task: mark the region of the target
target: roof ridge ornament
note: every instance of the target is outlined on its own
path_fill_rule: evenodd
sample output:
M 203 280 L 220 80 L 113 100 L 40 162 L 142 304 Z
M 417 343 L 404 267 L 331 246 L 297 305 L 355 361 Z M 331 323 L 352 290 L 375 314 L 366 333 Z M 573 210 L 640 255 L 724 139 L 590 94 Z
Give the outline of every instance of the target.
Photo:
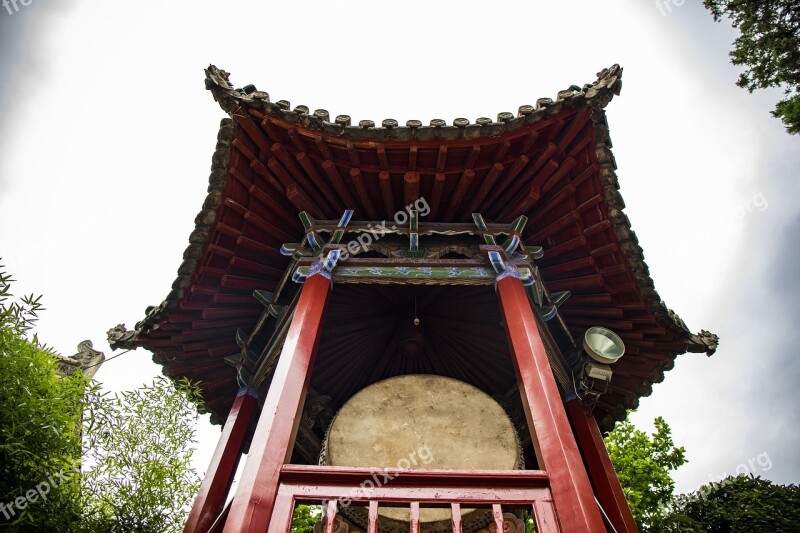
M 589 106 L 596 110 L 604 109 L 610 102 L 614 95 L 620 95 L 622 84 L 621 78 L 623 69 L 618 64 L 614 64 L 612 67 L 604 69 L 597 73 L 598 79 L 591 87 L 586 90 L 585 97 Z

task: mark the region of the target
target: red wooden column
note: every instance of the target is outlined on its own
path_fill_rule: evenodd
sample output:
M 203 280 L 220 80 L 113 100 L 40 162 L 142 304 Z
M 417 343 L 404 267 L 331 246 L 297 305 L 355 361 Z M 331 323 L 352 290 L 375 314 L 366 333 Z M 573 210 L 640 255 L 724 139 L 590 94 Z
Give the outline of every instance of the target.
M 572 394 L 566 398 L 566 409 L 591 480 L 604 511 L 618 533 L 638 533 L 638 529 L 606 448 L 599 428 L 595 419 L 576 395 Z
M 263 533 L 267 531 L 277 492 L 280 470 L 290 457 L 297 430 L 323 322 L 324 312 L 331 289 L 331 281 L 325 271 L 308 277 L 302 288 L 279 360 L 255 431 L 247 461 L 225 524 L 224 533 L 255 532 Z
M 220 512 L 236 470 L 241 454 L 244 439 L 250 425 L 253 413 L 257 406 L 257 392 L 246 387 L 239 390 L 224 427 L 216 449 L 184 528 L 184 533 L 206 533 L 214 522 Z
M 523 405 L 540 468 L 547 471 L 550 481 L 550 486 L 561 530 L 565 532 L 606 532 L 605 526 L 594 498 L 593 492 L 561 399 L 528 297 L 518 274 L 512 269 L 499 274 L 496 285 Z

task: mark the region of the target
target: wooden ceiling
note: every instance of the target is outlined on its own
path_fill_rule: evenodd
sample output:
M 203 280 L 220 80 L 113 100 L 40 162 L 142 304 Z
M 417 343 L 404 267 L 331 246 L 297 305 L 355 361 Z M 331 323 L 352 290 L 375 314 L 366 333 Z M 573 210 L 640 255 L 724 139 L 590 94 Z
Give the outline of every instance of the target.
M 234 370 L 222 360 L 238 351 L 235 329 L 252 330 L 264 308 L 251 296 L 254 290 L 275 291 L 289 263 L 278 251 L 284 242 L 299 242 L 304 235 L 297 213 L 304 210 L 317 219 L 337 219 L 345 209 L 354 209 L 356 220 L 388 220 L 410 203 L 423 197 L 430 208 L 425 221 L 468 221 L 472 212 L 481 212 L 488 222 L 510 222 L 523 213 L 530 218 L 524 234 L 525 244 L 544 246 L 545 255 L 537 263 L 550 291 L 571 291 L 572 296 L 560 310 L 571 333 L 578 339 L 588 326 L 606 326 L 617 332 L 627 344 L 627 355 L 615 365 L 611 390 L 598 403 L 598 417 L 607 428 L 669 371 L 676 356 L 688 350 L 713 353 L 717 339 L 711 335 L 692 335 L 680 319 L 666 308 L 656 292 L 621 201 L 604 108 L 619 89 L 621 70 L 616 66 L 601 72 L 597 82 L 560 92 L 557 100 L 542 99 L 534 106 L 522 106 L 516 116 L 501 112 L 497 120 L 455 121 L 452 127 L 433 120 L 430 127 L 412 120 L 403 128 L 388 120 L 378 129 L 368 123 L 355 127 L 342 115 L 331 122 L 326 110 L 310 113 L 303 105 L 290 112 L 288 102 L 271 103 L 268 95 L 253 88 L 233 89 L 225 72 L 210 66 L 206 85 L 232 118 L 223 121 L 212 163 L 208 198 L 198 218 L 172 291 L 161 306 L 151 309 L 132 335 L 112 338 L 112 344 L 145 346 L 169 374 L 201 381 L 208 408 L 218 417 L 226 416 L 238 387 Z M 493 290 L 483 288 L 336 285 L 312 382 L 317 391 L 333 396 L 338 405 L 363 386 L 382 378 L 405 373 L 430 372 L 465 380 L 492 394 L 504 393 L 514 382 Z M 415 290 L 422 324 L 414 328 L 410 308 Z

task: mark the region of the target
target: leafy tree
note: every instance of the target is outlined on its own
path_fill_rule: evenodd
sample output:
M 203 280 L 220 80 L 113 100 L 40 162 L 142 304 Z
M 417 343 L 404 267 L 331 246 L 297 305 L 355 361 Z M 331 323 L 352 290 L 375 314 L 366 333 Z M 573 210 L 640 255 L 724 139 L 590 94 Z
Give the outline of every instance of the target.
M 182 532 L 186 514 L 200 485 L 200 479 L 190 465 L 194 450 L 190 445 L 195 439 L 199 389 L 184 379 L 175 383 L 160 376 L 150 385 L 114 396 L 93 391 L 89 398 L 84 423 L 84 457 L 88 467 L 83 479 L 86 519 L 93 531 Z
M 12 278 L 0 268 L 0 506 L 0 531 L 11 529 L 18 531 L 60 530 L 64 525 L 77 521 L 80 515 L 79 500 L 79 479 L 74 469 L 80 456 L 81 437 L 78 431 L 86 381 L 81 375 L 58 377 L 58 360 L 49 348 L 40 345 L 36 336 L 28 337 L 42 307 L 39 297 L 29 296 L 17 301 L 11 293 Z
M 740 74 L 737 85 L 753 93 L 754 89 L 773 87 L 782 88 L 787 96 L 776 105 L 773 116 L 781 118 L 790 134 L 800 133 L 800 0 L 704 0 L 704 5 L 718 22 L 724 15 L 730 18 L 734 26 L 740 30 L 740 35 L 733 43 L 734 47 L 730 54 L 733 65 L 745 66 L 746 70 Z
M 119 532 L 162 532 L 181 531 L 188 507 L 199 486 L 199 478 L 190 466 L 197 414 L 198 389 L 185 381 L 174 384 L 161 377 L 150 386 L 113 396 L 101 392 L 99 385 L 77 372 L 70 376 L 58 376 L 59 360 L 56 353 L 39 343 L 35 335 L 28 339 L 42 306 L 39 297 L 30 296 L 17 300 L 11 293 L 12 278 L 0 268 L 0 531 Z
M 605 440 L 608 451 L 619 478 L 634 517 L 642 531 L 661 531 L 660 526 L 663 510 L 671 501 L 675 483 L 670 476 L 671 472 L 687 462 L 684 448 L 675 446 L 672 439 L 670 427 L 660 416 L 654 422 L 656 430 L 652 435 L 637 429 L 628 419 L 618 424 Z
M 754 531 L 767 531 L 779 533 L 795 532 L 800 522 L 800 488 L 796 485 L 775 485 L 771 481 L 752 476 L 740 475 L 736 477 L 729 477 L 717 483 L 711 483 L 690 494 L 677 497 L 670 513 L 665 519 L 662 531 L 687 533 L 706 532 L 746 533 Z
M 290 533 L 312 533 L 315 523 L 321 519 L 321 507 L 317 505 L 298 505 L 294 510 Z

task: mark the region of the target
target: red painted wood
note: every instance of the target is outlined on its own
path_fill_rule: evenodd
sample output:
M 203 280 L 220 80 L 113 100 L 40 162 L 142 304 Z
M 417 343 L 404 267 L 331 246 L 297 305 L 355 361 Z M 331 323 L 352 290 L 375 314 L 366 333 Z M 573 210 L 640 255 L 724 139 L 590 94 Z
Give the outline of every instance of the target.
M 542 150 L 534 161 L 530 163 L 520 176 L 513 182 L 509 184 L 507 188 L 494 204 L 493 208 L 499 210 L 504 209 L 517 198 L 518 194 L 539 170 L 550 158 L 557 150 L 557 146 L 552 143 L 548 143 Z
M 325 518 L 324 533 L 334 533 L 335 529 L 335 521 L 337 510 L 337 500 L 328 500 L 325 514 Z
M 367 189 L 363 174 L 360 168 L 352 168 L 350 171 L 350 176 L 353 182 L 353 185 L 364 211 L 363 211 L 370 219 L 375 220 L 379 218 L 376 209 Z
M 267 529 L 277 493 L 280 468 L 288 460 L 296 434 L 320 335 L 326 306 L 331 289 L 330 280 L 319 274 L 308 278 L 301 290 L 295 312 L 257 425 L 244 471 L 236 493 L 224 531 L 228 533 L 253 532 L 262 532 Z
M 499 503 L 520 506 L 529 505 L 532 501 L 552 500 L 547 475 L 540 471 L 436 470 L 419 469 L 409 470 L 385 469 L 376 473 L 374 469 L 350 467 L 329 467 L 287 464 L 281 470 L 281 490 L 290 492 L 298 501 L 312 501 L 334 499 L 360 501 L 377 500 L 381 502 L 397 504 L 409 503 L 413 501 L 423 502 L 428 506 L 445 506 L 450 502 L 475 505 L 483 505 Z M 358 488 L 365 479 L 370 479 L 374 473 L 383 482 L 366 493 Z
M 420 199 L 420 174 L 417 172 L 406 172 L 404 175 L 404 199 L 405 205 L 410 205 Z
M 502 507 L 500 504 L 492 504 L 492 511 L 493 519 L 496 529 L 496 533 L 504 533 L 504 520 L 503 516 Z
M 327 180 L 323 179 L 315 167 L 313 162 L 306 152 L 300 152 L 295 157 L 297 161 L 306 173 L 313 184 L 320 189 L 323 195 L 332 205 L 335 212 L 340 213 L 348 208 L 343 204 L 341 200 L 333 191 Z
M 430 208 L 429 219 L 434 220 L 438 216 L 442 195 L 446 181 L 446 175 L 443 173 L 437 173 L 434 177 L 434 181 L 432 193 L 432 197 L 430 203 Z
M 558 517 L 564 530 L 569 532 L 576 531 L 601 532 L 606 530 L 597 507 L 589 480 L 568 421 L 533 312 L 525 290 L 520 280 L 509 276 L 497 282 L 497 290 L 522 401 L 539 465 L 548 473 Z
M 277 533 L 287 533 L 290 531 L 295 505 L 293 494 L 289 491 L 283 490 L 279 490 L 275 503 L 274 509 L 271 517 L 269 531 Z
M 350 189 L 346 185 L 334 162 L 327 158 L 321 165 L 323 170 L 328 178 L 331 182 L 335 191 L 341 198 L 348 209 L 356 209 L 358 205 L 355 199 L 350 192 Z
M 554 505 L 552 500 L 540 500 L 533 503 L 534 519 L 537 529 L 537 531 L 543 532 L 552 531 L 561 531 Z
M 393 215 L 396 211 L 394 200 L 390 173 L 386 171 L 381 171 L 379 174 L 379 180 L 385 209 L 384 213 L 387 215 Z
M 477 211 L 478 208 L 486 197 L 492 190 L 504 169 L 504 165 L 498 162 L 495 162 L 483 180 L 478 190 L 473 197 L 472 201 L 462 218 L 469 219 L 472 213 Z
M 493 210 L 495 201 L 499 198 L 502 193 L 515 183 L 514 179 L 529 163 L 529 158 L 522 154 L 513 164 L 508 173 L 494 189 L 487 196 L 483 204 L 484 206 L 482 210 L 487 214 L 495 212 Z
M 221 533 L 226 519 L 230 510 L 230 501 L 208 530 L 207 533 Z
M 449 206 L 444 216 L 444 220 L 452 220 L 457 212 L 460 205 L 476 174 L 474 170 L 468 168 L 465 169 L 460 178 L 453 194 L 450 199 Z
M 378 533 L 378 513 L 379 503 L 376 499 L 369 502 L 368 527 L 367 533 Z
M 243 441 L 250 424 L 253 413 L 257 406 L 257 400 L 254 396 L 247 394 L 241 394 L 235 400 L 222 431 L 219 441 L 184 528 L 185 533 L 206 533 L 218 516 L 226 497 L 241 455 Z
M 612 464 L 596 421 L 577 397 L 566 402 L 566 409 L 593 486 L 602 507 L 611 522 L 618 533 L 628 533 L 639 532 L 614 468 Z
M 412 501 L 410 504 L 410 533 L 420 533 L 420 523 L 419 519 L 420 513 L 420 505 L 418 501 Z
M 486 487 L 490 486 L 519 487 L 549 487 L 549 475 L 541 470 L 464 470 L 442 469 L 410 469 L 382 468 L 376 474 L 380 478 L 388 478 L 380 484 L 402 485 L 407 484 L 433 488 L 449 485 Z M 344 485 L 353 484 L 358 485 L 363 481 L 375 474 L 375 468 L 359 467 L 306 465 L 297 464 L 285 464 L 280 468 L 282 481 L 293 483 L 312 482 L 316 480 L 322 484 L 335 483 Z
M 461 508 L 459 503 L 452 503 L 451 507 L 452 527 L 453 533 L 462 533 L 462 527 Z

